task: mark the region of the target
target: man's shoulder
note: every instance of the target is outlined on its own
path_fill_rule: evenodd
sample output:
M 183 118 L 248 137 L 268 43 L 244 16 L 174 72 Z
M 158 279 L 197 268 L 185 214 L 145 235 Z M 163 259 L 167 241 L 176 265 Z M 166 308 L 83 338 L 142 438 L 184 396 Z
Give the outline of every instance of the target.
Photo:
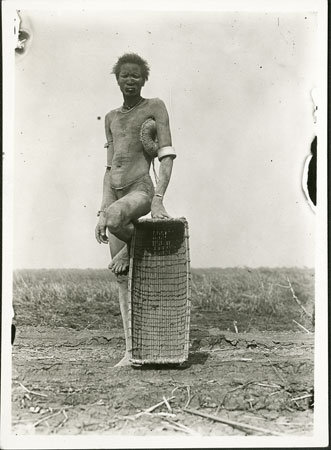
M 156 97 L 154 98 L 146 99 L 148 103 L 148 107 L 149 106 L 152 108 L 160 109 L 164 109 L 165 107 L 165 103 L 160 98 Z
M 111 121 L 118 111 L 120 111 L 120 108 L 115 108 L 117 109 L 110 110 L 105 116 L 105 120 L 107 121 Z
M 164 105 L 164 102 L 158 97 L 153 98 L 147 99 L 150 104 L 157 105 Z

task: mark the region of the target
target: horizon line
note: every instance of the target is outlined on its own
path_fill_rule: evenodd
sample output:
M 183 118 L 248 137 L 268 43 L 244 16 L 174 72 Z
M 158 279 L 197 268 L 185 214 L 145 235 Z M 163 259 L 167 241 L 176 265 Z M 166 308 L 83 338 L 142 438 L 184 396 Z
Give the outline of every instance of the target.
M 235 266 L 217 266 L 199 267 L 195 267 L 191 266 L 190 269 L 193 270 L 203 270 L 226 269 L 247 269 L 251 270 L 262 269 L 304 269 L 315 270 L 315 266 L 305 266 L 307 265 L 297 266 L 293 265 L 287 266 L 283 265 L 275 266 L 265 266 L 263 265 L 259 266 L 237 265 Z M 83 270 L 111 270 L 106 267 L 104 268 L 96 267 L 98 268 L 88 267 L 83 267 L 85 268 L 79 267 L 37 267 L 31 268 L 23 267 L 21 268 L 13 268 L 12 271 L 29 270 Z

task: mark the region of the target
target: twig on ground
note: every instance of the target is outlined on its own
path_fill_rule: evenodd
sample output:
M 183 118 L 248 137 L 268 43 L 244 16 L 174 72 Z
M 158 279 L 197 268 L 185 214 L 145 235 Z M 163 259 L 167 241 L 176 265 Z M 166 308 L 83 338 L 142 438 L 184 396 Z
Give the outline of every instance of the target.
M 50 359 L 54 359 L 54 355 L 50 356 L 44 356 L 34 357 L 30 357 L 30 360 L 37 360 Z
M 117 415 L 114 419 L 107 421 L 110 423 L 117 423 L 119 419 L 120 420 L 129 420 L 134 421 L 136 419 L 136 415 L 125 416 Z M 152 414 L 150 413 L 145 413 L 148 414 Z
M 180 388 L 182 386 L 176 386 L 171 392 L 172 397 L 174 393 L 174 392 Z
M 198 435 L 200 434 L 196 432 L 190 428 L 179 422 L 175 422 L 169 419 L 167 422 L 169 424 L 176 430 L 186 432 L 187 434 L 194 435 Z
M 256 413 L 251 413 L 251 415 L 244 415 L 241 417 L 245 417 L 250 419 L 259 420 L 266 421 L 267 419 L 263 417 L 259 417 L 254 414 Z
M 217 412 L 224 404 L 226 397 L 231 393 L 237 390 L 246 388 L 248 385 L 256 383 L 254 381 L 250 381 L 246 383 L 243 383 L 235 388 L 234 388 L 230 390 L 225 393 L 221 402 L 218 407 Z
M 100 399 L 95 402 L 89 405 L 90 406 L 103 406 L 105 405 L 105 401 L 104 403 L 103 399 Z
M 166 396 L 163 396 L 163 400 L 165 404 L 168 409 L 169 412 L 172 413 L 172 410 L 168 401 L 165 397 Z
M 65 410 L 60 411 L 62 412 L 64 416 L 64 420 L 57 425 L 56 428 L 57 429 L 61 428 L 68 420 L 68 417 L 65 411 Z
M 280 390 L 281 386 L 274 384 L 273 385 L 269 384 L 262 383 L 256 382 L 255 384 L 262 387 L 278 388 L 279 388 Z
M 297 320 L 292 319 L 293 322 L 302 329 L 308 334 L 311 334 L 311 332 L 302 325 L 296 321 Z
M 307 394 L 299 397 L 293 398 L 291 398 L 291 401 L 295 401 L 307 398 L 313 397 L 313 395 L 311 394 Z
M 235 391 L 239 389 L 242 389 L 247 387 L 248 385 L 253 384 L 256 382 L 254 381 L 248 381 L 250 382 L 242 383 L 238 386 L 236 388 L 232 389 L 231 390 L 227 392 L 227 394 Z
M 278 390 L 276 391 L 275 391 L 269 394 L 269 397 L 275 395 L 279 393 L 279 390 Z
M 32 391 L 26 388 L 22 383 L 18 382 L 21 387 L 28 393 L 38 396 L 45 397 L 49 397 L 45 394 L 43 394 L 33 391 Z
M 272 363 L 271 360 L 267 357 L 266 357 L 270 365 L 278 377 L 281 379 L 284 384 L 284 386 L 287 384 L 286 381 L 280 372 L 277 371 L 275 367 Z
M 61 362 L 55 362 L 55 363 L 48 366 L 42 366 L 41 369 L 44 370 L 48 370 L 56 366 L 64 364 Z
M 208 353 L 217 352 L 230 352 L 231 350 L 227 349 L 229 348 L 223 349 L 220 348 L 212 349 L 204 347 L 201 347 L 199 350 L 199 352 L 210 352 Z
M 280 372 L 279 373 L 271 362 L 269 358 L 266 359 L 269 361 L 269 362 L 271 366 L 275 372 L 280 378 L 283 382 L 284 383 L 284 387 L 285 387 L 287 383 L 286 382 L 286 381 Z M 297 407 L 299 407 L 299 406 L 293 398 L 291 394 L 289 393 L 290 398 L 295 402 Z M 271 394 L 270 395 L 270 396 L 275 394 L 279 391 L 277 391 Z
M 237 321 L 233 321 L 233 325 L 235 330 L 235 334 L 236 332 L 238 335 Z
M 57 416 L 62 413 L 62 410 L 59 411 L 55 413 L 53 413 L 43 418 L 42 418 L 33 424 L 34 427 L 36 427 L 43 422 L 47 420 L 56 416 Z
M 281 433 L 275 432 L 264 428 L 252 426 L 247 424 L 229 420 L 201 412 L 200 411 L 187 409 L 186 408 L 182 411 L 192 414 L 200 416 L 217 422 L 223 423 L 230 426 L 237 428 L 260 432 L 265 434 L 269 434 L 279 436 L 281 435 Z
M 171 397 L 167 399 L 163 398 L 165 399 L 163 400 L 155 405 L 154 405 L 147 409 L 136 414 L 135 417 L 138 417 L 144 414 L 149 413 L 153 411 L 160 406 L 164 404 L 165 404 L 165 400 L 168 402 L 174 399 L 176 397 L 174 396 Z
M 145 415 L 152 416 L 154 417 L 155 416 L 170 417 L 174 417 L 172 418 L 176 417 L 176 414 L 172 413 L 164 412 L 160 412 L 158 413 L 145 413 Z
M 287 405 L 285 405 L 285 409 L 291 412 L 295 412 L 295 410 Z
M 295 427 L 294 428 L 290 430 L 286 430 L 286 434 L 296 433 L 297 434 L 299 430 L 297 429 L 299 428 Z M 308 428 L 313 425 L 310 424 L 307 424 L 307 428 L 304 426 L 305 430 L 308 431 L 307 429 Z
M 302 427 L 309 426 L 313 426 L 313 424 L 312 423 L 308 424 L 310 423 L 305 424 L 307 423 L 291 422 L 280 422 L 274 421 L 275 425 L 282 425 L 295 426 Z
M 98 320 L 100 319 L 98 318 L 92 321 L 93 322 L 88 322 L 88 324 L 80 331 L 83 331 L 87 329 L 87 328 Z
M 189 405 L 191 400 L 190 391 L 190 386 L 185 386 L 187 387 L 188 399 L 186 403 L 184 408 L 187 408 Z
M 124 429 L 126 428 L 128 424 L 128 420 L 126 420 L 120 431 L 121 431 L 121 435 L 122 434 Z
M 289 285 L 289 289 L 291 290 L 292 296 L 293 298 L 296 302 L 310 319 L 313 319 L 313 316 L 307 311 L 298 298 L 295 294 L 294 290 L 290 281 L 288 277 L 287 276 L 287 280 Z
M 248 294 L 243 293 L 239 294 L 243 297 L 250 298 L 254 298 L 258 296 L 255 294 L 250 294 L 252 295 Z
M 255 400 L 252 398 L 244 400 L 249 403 L 251 409 L 253 409 L 253 404 L 251 403 Z
M 290 286 L 287 286 L 276 283 L 273 284 L 276 286 L 278 286 L 286 289 L 290 289 Z
M 223 359 L 219 362 L 217 363 L 220 364 L 224 363 L 239 362 L 248 362 L 254 360 L 251 358 L 234 358 L 230 359 Z

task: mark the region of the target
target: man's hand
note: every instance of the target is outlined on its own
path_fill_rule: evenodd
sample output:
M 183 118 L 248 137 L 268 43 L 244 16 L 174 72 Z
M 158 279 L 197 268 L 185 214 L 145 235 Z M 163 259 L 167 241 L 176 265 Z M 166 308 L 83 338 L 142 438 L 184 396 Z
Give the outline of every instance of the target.
M 151 206 L 151 214 L 152 218 L 156 218 L 165 219 L 170 218 L 170 216 L 165 209 L 162 202 L 162 199 L 158 197 L 154 197 Z
M 106 218 L 104 213 L 103 212 L 100 216 L 98 223 L 95 230 L 95 235 L 96 239 L 99 244 L 103 243 L 107 244 L 108 242 L 108 238 L 106 232 Z

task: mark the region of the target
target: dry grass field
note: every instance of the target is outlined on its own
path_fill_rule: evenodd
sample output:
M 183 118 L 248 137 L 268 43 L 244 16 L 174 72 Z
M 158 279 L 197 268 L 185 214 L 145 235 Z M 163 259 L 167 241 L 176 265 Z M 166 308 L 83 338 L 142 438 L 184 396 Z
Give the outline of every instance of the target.
M 189 360 L 180 367 L 113 368 L 124 352 L 124 340 L 115 279 L 108 270 L 21 270 L 14 273 L 14 304 L 17 335 L 13 348 L 13 431 L 17 434 L 128 434 L 143 435 L 166 434 L 235 435 L 308 435 L 312 433 L 313 413 L 314 325 L 314 271 L 310 269 L 284 268 L 272 269 L 229 268 L 225 269 L 192 269 L 192 304 Z M 196 412 L 211 415 L 214 419 L 198 416 Z M 149 408 L 160 403 L 158 407 L 146 412 Z M 170 400 L 162 403 L 164 396 Z

